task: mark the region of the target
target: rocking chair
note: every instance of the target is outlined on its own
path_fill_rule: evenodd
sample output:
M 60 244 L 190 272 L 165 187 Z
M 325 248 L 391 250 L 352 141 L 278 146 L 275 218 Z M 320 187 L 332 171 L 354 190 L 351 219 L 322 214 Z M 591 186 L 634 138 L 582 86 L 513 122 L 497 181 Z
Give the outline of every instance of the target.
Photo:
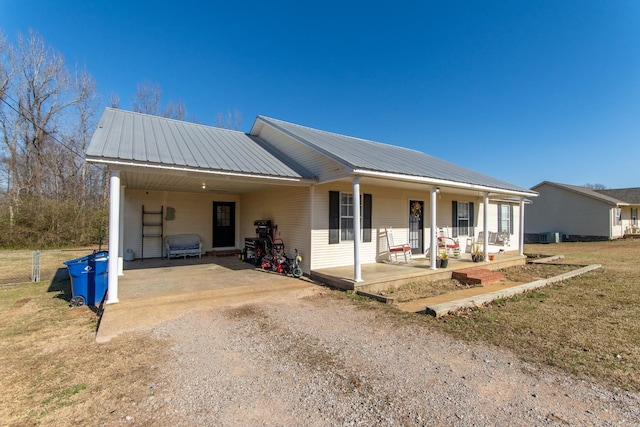
M 386 228 L 385 231 L 388 246 L 389 254 L 389 260 L 392 261 L 392 255 L 397 263 L 399 253 L 402 253 L 404 256 L 405 263 L 408 263 L 412 258 L 412 249 L 410 245 L 406 243 L 405 244 L 397 245 L 394 243 L 393 236 L 391 228 Z

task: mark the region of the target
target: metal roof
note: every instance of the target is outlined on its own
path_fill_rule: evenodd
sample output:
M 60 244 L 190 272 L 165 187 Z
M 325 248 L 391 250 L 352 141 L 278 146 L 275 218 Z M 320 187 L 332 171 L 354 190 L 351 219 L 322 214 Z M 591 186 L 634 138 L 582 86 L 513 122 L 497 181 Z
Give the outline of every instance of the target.
M 259 138 L 240 132 L 111 108 L 107 108 L 104 113 L 86 151 L 86 156 L 88 160 L 137 166 L 153 165 L 161 167 L 224 173 L 299 179 L 313 178 L 300 168 L 277 157 L 265 148 L 265 144 Z
M 319 130 L 259 115 L 250 134 L 258 134 L 263 123 L 287 134 L 291 137 L 312 149 L 330 158 L 347 168 L 402 175 L 412 177 L 428 178 L 506 190 L 536 196 L 535 192 L 472 170 L 415 150 Z
M 585 187 L 559 183 L 547 181 L 543 181 L 543 182 L 531 188 L 536 189 L 544 185 L 550 185 L 565 189 L 573 192 L 578 193 L 591 198 L 599 200 L 606 203 L 616 205 L 623 204 L 627 204 L 627 202 L 603 193 L 601 190 L 595 190 Z

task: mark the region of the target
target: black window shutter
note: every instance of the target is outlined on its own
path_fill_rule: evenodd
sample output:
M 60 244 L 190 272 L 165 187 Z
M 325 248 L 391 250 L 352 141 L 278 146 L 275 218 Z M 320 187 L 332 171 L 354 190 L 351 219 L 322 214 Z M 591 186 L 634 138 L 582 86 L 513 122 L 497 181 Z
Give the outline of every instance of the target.
M 330 191 L 329 194 L 329 244 L 334 244 L 339 243 L 340 229 L 340 193 L 336 191 Z
M 474 218 L 475 213 L 474 208 L 474 204 L 473 202 L 469 202 L 469 227 L 470 227 L 469 231 L 469 235 L 474 236 L 475 234 L 474 228 L 475 226 L 475 216 Z
M 514 216 L 513 218 L 514 212 L 513 205 L 510 205 L 510 231 L 509 229 L 510 234 L 513 234 L 514 232 Z
M 500 232 L 504 231 L 502 229 L 502 204 L 498 204 L 497 206 L 498 208 L 498 231 Z
M 452 237 L 454 238 L 458 237 L 458 233 L 457 214 L 457 201 L 452 201 Z
M 363 198 L 363 242 L 372 242 L 372 195 L 364 193 Z

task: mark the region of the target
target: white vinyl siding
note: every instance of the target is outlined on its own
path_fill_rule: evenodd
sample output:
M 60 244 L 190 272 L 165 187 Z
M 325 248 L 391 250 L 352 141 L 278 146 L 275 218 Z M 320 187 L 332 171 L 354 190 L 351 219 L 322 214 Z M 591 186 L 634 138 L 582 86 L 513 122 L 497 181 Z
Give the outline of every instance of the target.
M 310 188 L 304 187 L 273 187 L 241 195 L 240 233 L 241 247 L 244 246 L 244 237 L 255 237 L 256 233 L 254 224 L 254 220 L 271 220 L 274 227 L 275 237 L 283 239 L 285 251 L 288 256 L 293 256 L 296 247 L 303 258 L 302 271 L 308 274 L 311 260 L 310 237 Z
M 141 250 L 142 216 L 142 204 L 147 211 L 158 211 L 164 206 L 165 217 L 163 229 L 163 236 L 185 233 L 200 235 L 204 251 L 212 249 L 212 241 L 213 201 L 222 201 L 239 202 L 238 196 L 212 193 L 203 195 L 199 193 L 163 192 L 132 190 L 125 189 L 124 200 L 124 230 L 123 249 L 133 249 L 136 258 L 140 258 Z M 159 238 L 146 238 L 144 244 L 144 258 L 161 257 L 161 242 Z M 172 221 L 165 218 L 168 206 L 175 210 L 175 217 Z M 236 222 L 238 219 L 237 214 L 238 210 L 236 206 Z
M 407 191 L 394 188 L 374 187 L 361 184 L 361 194 L 367 193 L 372 195 L 372 217 L 371 242 L 360 242 L 361 252 L 360 258 L 362 263 L 373 263 L 388 259 L 386 251 L 387 243 L 384 234 L 385 228 L 392 227 L 395 242 L 408 242 L 408 201 L 414 199 L 427 200 L 427 193 L 415 191 Z M 353 241 L 342 241 L 338 244 L 329 244 L 329 191 L 339 191 L 343 193 L 352 193 L 351 183 L 346 181 L 319 185 L 314 187 L 312 236 L 313 258 L 311 268 L 318 269 L 339 266 L 353 265 Z M 425 203 L 425 224 L 428 224 L 428 203 Z M 428 231 L 425 231 L 425 243 L 428 242 Z

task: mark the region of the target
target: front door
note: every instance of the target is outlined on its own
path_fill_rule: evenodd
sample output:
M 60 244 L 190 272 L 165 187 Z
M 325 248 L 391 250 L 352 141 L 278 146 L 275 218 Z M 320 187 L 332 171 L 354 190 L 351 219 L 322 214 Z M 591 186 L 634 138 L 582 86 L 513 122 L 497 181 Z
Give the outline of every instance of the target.
M 235 202 L 213 202 L 213 248 L 231 247 L 235 247 Z
M 424 253 L 423 225 L 424 213 L 424 201 L 409 200 L 409 243 L 414 254 L 420 254 Z

